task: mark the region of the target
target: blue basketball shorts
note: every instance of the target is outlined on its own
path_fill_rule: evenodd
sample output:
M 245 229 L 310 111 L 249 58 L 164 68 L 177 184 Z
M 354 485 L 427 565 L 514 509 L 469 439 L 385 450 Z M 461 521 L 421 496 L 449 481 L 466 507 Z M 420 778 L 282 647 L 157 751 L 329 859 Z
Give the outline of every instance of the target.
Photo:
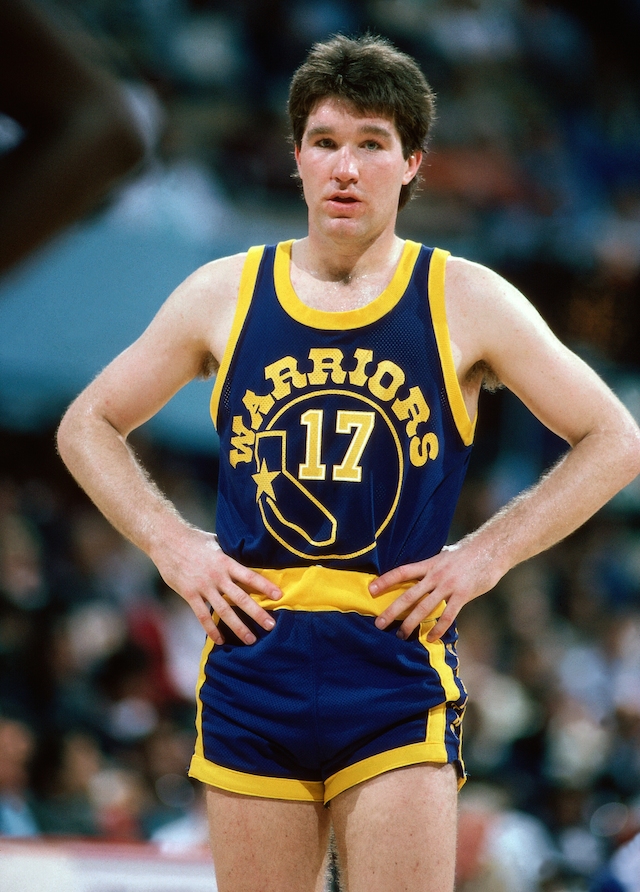
M 455 628 L 451 628 L 440 641 L 428 642 L 426 636 L 442 610 L 442 606 L 404 641 L 395 635 L 401 620 L 380 631 L 374 624 L 375 619 L 404 589 L 374 599 L 367 591 L 373 575 L 311 567 L 262 571 L 285 592 L 281 600 L 273 602 L 256 593 L 254 597 L 265 609 L 273 610 L 276 627 L 267 633 L 244 613 L 240 615 L 257 637 L 256 644 L 246 645 L 221 623 L 225 643 L 217 646 L 208 638 L 203 653 L 197 690 L 196 747 L 188 773 L 204 783 L 236 793 L 269 798 L 327 803 L 342 791 L 389 770 L 426 762 L 455 764 L 461 786 L 466 776 L 461 753 L 461 725 L 467 695 L 458 675 Z

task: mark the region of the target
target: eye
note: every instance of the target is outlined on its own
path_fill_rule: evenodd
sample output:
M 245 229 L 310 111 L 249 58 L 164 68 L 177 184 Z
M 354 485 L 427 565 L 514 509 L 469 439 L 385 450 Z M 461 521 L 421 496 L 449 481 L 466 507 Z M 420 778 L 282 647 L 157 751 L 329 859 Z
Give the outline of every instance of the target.
M 364 144 L 364 146 L 367 151 L 374 151 L 378 150 L 382 148 L 381 144 L 375 140 L 367 140 Z
M 320 137 L 315 143 L 316 146 L 320 148 L 333 148 L 334 144 L 333 140 L 328 137 Z

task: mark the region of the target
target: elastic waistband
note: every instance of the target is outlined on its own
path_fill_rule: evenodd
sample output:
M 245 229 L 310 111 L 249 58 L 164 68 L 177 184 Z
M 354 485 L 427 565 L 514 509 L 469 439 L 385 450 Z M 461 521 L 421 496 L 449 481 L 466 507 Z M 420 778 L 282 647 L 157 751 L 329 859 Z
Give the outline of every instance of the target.
M 394 601 L 415 583 L 408 582 L 376 597 L 372 596 L 367 586 L 377 577 L 373 574 L 315 566 L 307 567 L 268 569 L 252 568 L 279 587 L 284 592 L 280 600 L 272 600 L 259 593 L 249 592 L 262 608 L 272 610 L 284 609 L 314 612 L 325 611 L 353 612 L 364 615 L 377 617 Z M 424 621 L 435 620 L 442 612 L 445 604 L 443 600 Z M 407 610 L 398 618 L 404 618 L 411 610 Z

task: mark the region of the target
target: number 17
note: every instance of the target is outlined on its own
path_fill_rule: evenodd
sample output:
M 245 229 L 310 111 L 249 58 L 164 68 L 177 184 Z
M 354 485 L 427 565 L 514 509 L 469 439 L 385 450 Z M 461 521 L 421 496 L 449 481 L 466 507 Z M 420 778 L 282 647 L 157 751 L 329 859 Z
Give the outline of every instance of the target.
M 362 482 L 362 467 L 360 461 L 375 424 L 375 412 L 338 410 L 336 417 L 336 433 L 353 435 L 343 459 L 341 463 L 332 467 L 332 479 L 337 481 Z M 305 462 L 299 465 L 299 480 L 326 480 L 326 466 L 322 461 L 322 434 L 324 411 L 320 409 L 310 409 L 301 415 L 301 424 L 306 427 L 306 447 Z

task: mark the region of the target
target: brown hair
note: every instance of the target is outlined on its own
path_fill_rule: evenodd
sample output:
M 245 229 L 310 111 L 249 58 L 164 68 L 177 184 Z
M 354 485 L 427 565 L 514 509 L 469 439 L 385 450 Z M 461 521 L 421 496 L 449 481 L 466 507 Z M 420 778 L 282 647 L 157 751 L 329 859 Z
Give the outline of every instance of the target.
M 320 101 L 329 97 L 340 98 L 352 105 L 358 113 L 375 113 L 393 121 L 401 140 L 404 157 L 425 148 L 426 140 L 435 113 L 435 97 L 424 75 L 415 60 L 395 47 L 386 39 L 376 35 L 367 34 L 357 38 L 338 35 L 326 42 L 314 44 L 303 64 L 295 72 L 290 85 L 288 108 L 294 142 L 300 147 L 309 115 Z M 407 185 L 401 188 L 398 208 L 404 207 L 416 188 L 418 178 L 416 177 Z

